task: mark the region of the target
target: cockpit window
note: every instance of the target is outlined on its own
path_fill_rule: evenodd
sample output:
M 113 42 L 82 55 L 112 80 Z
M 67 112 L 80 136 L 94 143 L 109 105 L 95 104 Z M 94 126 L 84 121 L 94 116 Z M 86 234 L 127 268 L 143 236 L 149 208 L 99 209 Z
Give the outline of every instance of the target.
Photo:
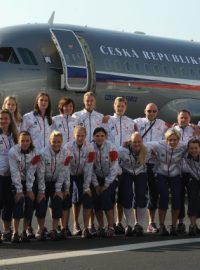
M 14 50 L 12 47 L 1 47 L 0 50 L 0 62 L 12 63 L 13 64 L 18 64 L 20 63 Z
M 25 48 L 19 48 L 17 49 L 22 59 L 24 64 L 29 65 L 38 65 L 37 61 L 35 57 L 31 51 L 29 49 Z

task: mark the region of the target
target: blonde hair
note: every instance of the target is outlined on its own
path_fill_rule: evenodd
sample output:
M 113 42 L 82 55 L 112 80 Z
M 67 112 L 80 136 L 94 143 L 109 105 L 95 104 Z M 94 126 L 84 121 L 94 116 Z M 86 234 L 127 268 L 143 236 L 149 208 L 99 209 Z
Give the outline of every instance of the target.
M 9 96 L 5 97 L 5 98 L 2 105 L 2 109 L 7 109 L 6 106 L 6 105 L 9 100 L 13 100 L 15 102 L 16 108 L 15 112 L 14 113 L 14 119 L 16 122 L 18 124 L 22 122 L 22 117 L 19 111 L 19 109 L 16 97 L 14 96 Z
M 144 146 L 143 141 L 143 139 L 142 141 L 142 145 L 138 156 L 137 163 L 141 165 L 144 165 L 146 160 L 147 154 L 148 152 L 146 147 Z M 138 136 L 142 139 L 142 138 L 142 137 L 139 132 L 134 132 L 131 137 L 130 143 L 132 146 L 132 138 Z
M 174 128 L 169 128 L 165 133 L 165 139 L 168 140 L 168 139 L 171 135 L 175 135 L 178 139 L 179 141 L 181 137 L 181 135 L 179 131 L 178 131 Z
M 63 142 L 63 136 L 61 132 L 54 130 L 51 132 L 49 139 L 51 143 L 51 140 L 55 137 L 61 137 L 61 138 Z
M 127 105 L 127 101 L 125 97 L 116 97 L 114 101 L 114 105 L 117 103 L 122 102 L 126 104 L 124 105 Z
M 84 101 L 86 97 L 90 96 L 94 97 L 95 101 L 96 99 L 96 97 L 94 93 L 90 91 L 88 92 L 86 92 L 83 97 L 83 99 Z
M 75 127 L 73 131 L 74 136 L 78 131 L 82 131 L 86 134 L 85 135 L 87 134 L 86 129 L 86 128 L 80 125 L 79 125 L 75 126 Z

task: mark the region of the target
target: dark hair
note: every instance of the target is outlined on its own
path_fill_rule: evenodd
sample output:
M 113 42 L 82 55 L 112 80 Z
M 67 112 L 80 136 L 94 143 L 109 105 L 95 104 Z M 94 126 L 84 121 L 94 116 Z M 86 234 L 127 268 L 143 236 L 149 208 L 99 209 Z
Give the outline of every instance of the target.
M 189 149 L 190 144 L 194 143 L 193 144 L 195 143 L 199 145 L 200 147 L 200 140 L 196 139 L 190 139 L 188 142 L 187 146 Z
M 179 111 L 178 114 L 179 115 L 181 113 L 187 113 L 191 118 L 191 114 L 190 111 L 186 110 L 187 109 L 183 109 Z
M 29 145 L 29 149 L 31 152 L 34 148 L 34 147 L 31 135 L 28 131 L 22 131 L 19 133 L 18 142 L 19 144 L 19 140 L 21 136 L 29 136 L 31 140 L 30 147 Z
M 94 136 L 99 132 L 103 132 L 107 137 L 107 131 L 102 127 L 99 127 L 95 128 L 95 129 L 93 133 L 93 137 Z
M 11 136 L 12 135 L 13 140 L 16 145 L 18 141 L 18 131 L 14 120 L 11 113 L 8 109 L 3 109 L 1 110 L 0 111 L 0 115 L 3 114 L 8 114 L 10 119 L 10 124 L 8 128 L 8 132 Z
M 34 105 L 34 111 L 41 115 L 41 113 L 39 109 L 38 102 L 39 98 L 43 96 L 49 97 L 48 98 L 48 106 L 45 112 L 45 116 L 47 117 L 48 124 L 51 125 L 52 123 L 51 108 L 51 103 L 50 96 L 45 92 L 40 92 L 36 97 Z
M 60 99 L 58 103 L 58 108 L 61 114 L 62 112 L 63 114 L 63 107 L 66 105 L 68 105 L 72 103 L 73 107 L 73 109 L 72 113 L 74 113 L 75 109 L 75 104 L 73 100 L 71 98 L 67 97 L 64 97 Z

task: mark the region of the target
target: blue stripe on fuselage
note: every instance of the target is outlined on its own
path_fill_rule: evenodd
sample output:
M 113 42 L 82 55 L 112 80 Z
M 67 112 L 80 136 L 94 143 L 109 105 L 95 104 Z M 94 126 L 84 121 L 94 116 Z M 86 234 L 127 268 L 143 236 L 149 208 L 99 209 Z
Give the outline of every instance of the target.
M 119 75 L 103 73 L 98 73 L 97 71 L 96 76 L 96 80 L 99 82 L 104 81 L 123 82 L 155 82 L 153 83 L 158 82 L 160 83 L 162 81 L 157 80 L 143 79 L 135 77 L 133 79 L 133 76 L 129 77 L 128 75 L 124 76 L 125 75 Z M 71 67 L 69 65 L 67 69 L 68 73 L 68 77 L 71 78 L 86 78 L 86 68 L 82 67 Z

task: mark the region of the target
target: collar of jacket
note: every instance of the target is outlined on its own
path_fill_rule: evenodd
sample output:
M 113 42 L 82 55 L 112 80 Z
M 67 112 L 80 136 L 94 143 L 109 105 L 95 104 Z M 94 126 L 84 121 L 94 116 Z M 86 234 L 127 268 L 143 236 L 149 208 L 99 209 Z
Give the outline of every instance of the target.
M 192 160 L 193 159 L 195 161 L 199 162 L 200 160 L 200 156 L 198 154 L 198 156 L 195 160 L 190 153 L 189 153 L 187 157 L 188 159 Z

